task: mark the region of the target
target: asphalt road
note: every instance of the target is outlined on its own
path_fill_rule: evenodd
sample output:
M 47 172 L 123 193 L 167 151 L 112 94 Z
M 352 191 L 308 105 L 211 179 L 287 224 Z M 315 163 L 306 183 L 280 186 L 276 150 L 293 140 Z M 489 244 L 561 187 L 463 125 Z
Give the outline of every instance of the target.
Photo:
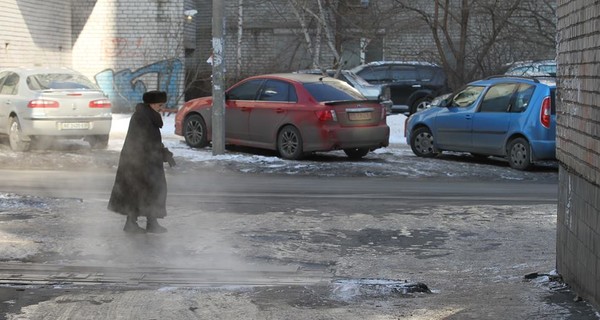
M 300 175 L 247 174 L 230 172 L 226 173 L 206 170 L 181 173 L 175 170 L 167 170 L 169 197 L 176 198 L 204 198 L 207 202 L 212 198 L 228 198 L 228 201 L 243 201 L 254 198 L 263 198 L 321 199 L 368 202 L 376 207 L 379 202 L 389 202 L 404 205 L 476 204 L 480 203 L 513 205 L 518 204 L 549 204 L 556 203 L 557 195 L 557 181 L 509 181 L 493 182 L 458 180 L 443 178 L 431 178 L 421 179 L 398 177 L 325 177 Z M 114 180 L 114 171 L 108 170 L 85 171 L 77 170 L 70 171 L 58 170 L 0 170 L 0 191 L 55 197 L 66 197 L 107 199 Z
M 216 167 L 194 167 L 183 162 L 180 167 L 167 170 L 169 215 L 162 223 L 170 229 L 167 234 L 130 237 L 121 232 L 123 217 L 106 212 L 106 204 L 115 170 L 0 170 L 0 192 L 36 196 L 36 200 L 25 199 L 19 213 L 0 223 L 0 234 L 7 240 L 3 250 L 31 246 L 21 259 L 7 259 L 1 264 L 0 311 L 9 319 L 369 319 L 594 319 L 595 311 L 584 302 L 573 302 L 573 295 L 561 283 L 543 275 L 524 281 L 524 274 L 552 272 L 554 264 L 557 183 L 549 179 L 513 180 L 485 181 L 479 177 L 455 179 L 442 174 L 436 177 L 366 176 L 325 176 L 245 173 Z M 44 203 L 43 209 L 26 206 L 31 203 Z M 421 291 L 423 283 L 432 293 Z

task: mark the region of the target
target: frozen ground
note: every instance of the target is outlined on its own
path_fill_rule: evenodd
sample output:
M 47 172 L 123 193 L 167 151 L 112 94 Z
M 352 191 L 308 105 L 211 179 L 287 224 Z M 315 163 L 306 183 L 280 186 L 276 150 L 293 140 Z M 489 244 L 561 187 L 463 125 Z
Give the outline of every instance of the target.
M 561 284 L 553 280 L 556 207 L 550 204 L 523 206 L 471 205 L 467 206 L 411 207 L 394 204 L 377 208 L 377 212 L 362 211 L 360 206 L 343 209 L 318 201 L 302 203 L 289 208 L 271 201 L 267 210 L 255 210 L 261 214 L 247 214 L 253 210 L 234 211 L 230 206 L 216 213 L 198 206 L 196 201 L 173 204 L 173 216 L 165 221 L 170 233 L 129 238 L 121 232 L 122 216 L 106 213 L 106 201 L 86 201 L 37 197 L 0 192 L 0 260 L 6 263 L 124 267 L 141 265 L 170 270 L 184 266 L 190 269 L 274 267 L 297 263 L 306 268 L 331 272 L 337 281 L 291 286 L 242 287 L 234 286 L 209 289 L 171 286 L 145 289 L 139 286 L 101 290 L 70 286 L 40 286 L 0 287 L 0 297 L 10 291 L 2 306 L 12 310 L 8 319 L 236 319 L 446 319 L 497 319 L 500 314 L 512 319 L 591 319 L 599 317 L 589 305 L 572 303 L 572 294 L 557 293 Z M 400 179 L 427 179 L 431 178 L 499 181 L 503 180 L 557 182 L 556 164 L 550 162 L 529 172 L 514 171 L 502 160 L 477 161 L 468 155 L 450 154 L 437 159 L 424 159 L 414 156 L 404 140 L 404 115 L 394 115 L 388 118 L 392 133 L 389 147 L 377 150 L 360 161 L 349 161 L 342 152 L 319 153 L 301 161 L 280 160 L 271 152 L 236 148 L 214 157 L 210 148 L 198 150 L 187 147 L 181 138 L 173 134 L 173 115 L 164 118 L 163 141 L 174 154 L 179 165 L 170 172 L 184 173 L 199 170 L 246 172 L 266 174 L 367 177 L 390 176 Z M 129 116 L 115 114 L 108 150 L 90 150 L 86 143 L 75 141 L 60 142 L 45 150 L 37 149 L 27 153 L 14 153 L 4 144 L 0 144 L 0 166 L 5 169 L 94 170 L 115 170 L 129 120 Z M 426 283 L 433 294 L 408 290 L 420 282 Z M 523 276 L 531 272 L 549 273 L 525 282 Z

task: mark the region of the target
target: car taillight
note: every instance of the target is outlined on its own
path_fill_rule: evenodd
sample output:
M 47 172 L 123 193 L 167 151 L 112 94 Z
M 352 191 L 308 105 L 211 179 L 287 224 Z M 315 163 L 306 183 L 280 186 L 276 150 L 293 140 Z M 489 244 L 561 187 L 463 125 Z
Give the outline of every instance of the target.
M 57 108 L 60 106 L 59 105 L 58 101 L 39 99 L 35 99 L 37 100 L 32 100 L 27 104 L 28 108 Z
M 316 114 L 319 121 L 333 121 L 337 122 L 337 116 L 335 112 L 335 110 L 319 110 L 321 111 L 316 111 Z
M 111 104 L 110 100 L 106 99 L 101 99 L 99 100 L 94 100 L 89 102 L 89 107 L 92 108 L 111 108 Z
M 542 103 L 540 115 L 540 121 L 542 125 L 546 128 L 550 128 L 551 114 L 551 101 L 550 97 L 545 97 Z

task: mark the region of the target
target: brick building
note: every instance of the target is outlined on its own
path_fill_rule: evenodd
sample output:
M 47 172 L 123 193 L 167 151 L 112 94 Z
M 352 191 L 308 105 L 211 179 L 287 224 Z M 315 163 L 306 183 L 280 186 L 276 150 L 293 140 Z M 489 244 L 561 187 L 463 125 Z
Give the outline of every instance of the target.
M 178 106 L 186 99 L 210 94 L 211 66 L 206 62 L 212 51 L 212 0 L 87 0 L 71 1 L 49 0 L 3 0 L 0 4 L 0 67 L 27 65 L 64 66 L 78 70 L 96 81 L 109 96 L 117 109 L 130 109 L 140 98 L 144 90 L 161 89 L 169 92 L 169 106 Z M 224 51 L 227 83 L 231 83 L 243 76 L 268 72 L 292 71 L 313 66 L 298 19 L 286 0 L 237 0 L 225 2 L 225 22 Z M 351 18 L 337 20 L 335 26 L 336 34 L 342 34 L 334 40 L 342 54 L 339 60 L 334 57 L 325 40 L 319 43 L 319 66 L 330 67 L 339 62 L 348 69 L 364 61 L 383 60 L 437 60 L 437 53 L 430 32 L 421 20 L 414 17 L 413 13 L 392 7 L 395 1 L 346 0 L 341 2 L 341 13 Z M 552 58 L 554 53 L 540 50 L 518 51 L 532 46 L 515 45 L 502 59 L 506 62 L 516 58 L 530 59 L 532 52 L 539 58 Z M 417 2 L 421 10 L 432 11 L 430 2 Z M 198 11 L 190 20 L 185 13 L 190 10 Z M 308 26 L 314 35 L 315 28 L 313 24 Z M 481 31 L 474 25 L 476 34 Z
M 139 101 L 146 90 L 159 89 L 169 91 L 169 106 L 176 106 L 182 101 L 184 84 L 184 58 L 186 50 L 195 48 L 195 19 L 189 20 L 184 13 L 185 9 L 196 7 L 194 2 L 186 0 L 171 1 L 167 0 L 86 0 L 72 1 L 50 0 L 5 0 L 0 3 L 0 41 L 3 45 L 0 54 L 0 66 L 55 66 L 69 67 L 79 71 L 96 81 L 119 109 L 129 110 Z
M 600 47 L 598 43 L 600 14 L 600 3 L 596 1 L 579 1 L 558 0 L 557 15 L 558 40 L 557 51 L 558 74 L 557 119 L 557 156 L 560 162 L 557 237 L 557 267 L 567 283 L 571 285 L 579 295 L 592 302 L 596 307 L 600 307 L 600 117 Z

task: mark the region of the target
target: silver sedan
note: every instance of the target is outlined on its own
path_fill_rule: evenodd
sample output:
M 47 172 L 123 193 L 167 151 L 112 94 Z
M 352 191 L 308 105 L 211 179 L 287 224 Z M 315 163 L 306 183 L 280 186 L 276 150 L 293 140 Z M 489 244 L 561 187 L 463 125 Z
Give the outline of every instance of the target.
M 0 70 L 0 134 L 8 135 L 11 148 L 16 151 L 27 151 L 32 141 L 51 138 L 74 139 L 85 139 L 93 148 L 106 148 L 112 121 L 111 102 L 98 86 L 83 75 L 70 69 L 64 68 L 8 68 Z

